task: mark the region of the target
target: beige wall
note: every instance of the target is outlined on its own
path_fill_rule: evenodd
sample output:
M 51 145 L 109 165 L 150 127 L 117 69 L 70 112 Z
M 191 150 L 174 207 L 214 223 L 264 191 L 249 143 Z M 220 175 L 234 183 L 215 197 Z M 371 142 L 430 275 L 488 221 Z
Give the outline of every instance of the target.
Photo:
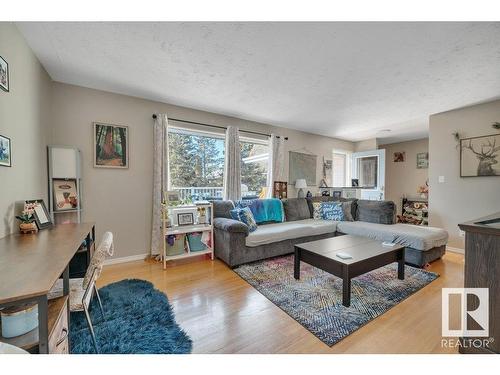
M 429 152 L 429 143 L 428 139 L 417 140 L 379 146 L 386 150 L 386 167 L 385 176 L 386 180 L 385 187 L 386 185 L 385 199 L 394 201 L 397 206 L 399 215 L 401 208 L 401 200 L 403 196 L 412 197 L 418 197 L 417 188 L 425 183 L 428 177 L 428 169 L 418 169 L 416 166 L 417 153 Z M 393 152 L 406 152 L 406 161 L 395 163 L 393 160 Z
M 430 116 L 430 131 L 429 144 L 430 160 L 429 177 L 431 186 L 430 199 L 430 225 L 442 227 L 448 231 L 450 235 L 449 246 L 463 248 L 464 243 L 463 238 L 459 236 L 457 224 L 466 221 L 471 220 L 500 211 L 500 177 L 478 177 L 460 178 L 460 150 L 451 133 L 458 132 L 462 138 L 499 133 L 491 127 L 493 122 L 500 121 L 500 100 L 487 103 L 454 110 Z M 438 183 L 438 176 L 444 176 L 444 183 Z
M 354 142 L 354 152 L 370 151 L 375 150 L 378 148 L 378 142 L 376 138 L 371 138 L 373 139 L 369 139 L 362 141 Z
M 318 155 L 318 184 L 321 178 L 321 156 L 331 157 L 332 148 L 353 149 L 353 143 L 281 128 L 171 105 L 59 83 L 53 83 L 52 134 L 52 143 L 63 145 L 74 145 L 82 151 L 83 163 L 83 218 L 87 221 L 96 221 L 99 233 L 105 230 L 114 231 L 116 238 L 116 257 L 122 257 L 148 253 L 150 241 L 152 196 L 152 112 L 165 112 L 171 117 L 225 126 L 233 125 L 243 129 L 268 133 L 272 132 L 289 137 L 287 144 L 287 151 L 305 149 Z M 92 125 L 93 121 L 99 121 L 130 126 L 130 168 L 126 170 L 93 168 L 92 153 Z M 288 175 L 288 151 L 286 162 L 286 172 Z M 291 189 L 290 194 L 295 194 L 295 189 Z
M 51 88 L 51 80 L 32 52 L 15 26 L 10 23 L 0 23 L 0 55 L 9 63 L 10 87 L 10 92 L 0 91 L 0 134 L 11 139 L 12 151 L 12 168 L 0 166 L 0 238 L 18 229 L 18 223 L 14 218 L 15 202 L 30 199 L 42 198 L 47 200 L 46 147 L 49 136 L 49 124 Z

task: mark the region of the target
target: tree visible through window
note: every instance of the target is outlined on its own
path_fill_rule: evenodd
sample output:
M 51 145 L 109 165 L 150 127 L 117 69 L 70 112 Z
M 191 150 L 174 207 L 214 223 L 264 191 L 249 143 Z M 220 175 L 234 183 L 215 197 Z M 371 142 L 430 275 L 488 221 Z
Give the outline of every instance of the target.
M 179 191 L 182 199 L 190 199 L 194 200 L 205 199 L 220 199 L 223 193 L 224 167 L 224 154 L 225 142 L 222 136 L 175 128 L 170 128 L 168 137 L 169 147 L 169 178 L 172 189 Z M 241 171 L 242 197 L 250 198 L 264 195 L 267 177 L 268 146 L 266 141 L 243 138 L 240 140 L 241 154 Z
M 175 129 L 169 130 L 169 171 L 170 185 L 175 189 L 180 190 L 182 198 L 201 199 L 207 199 L 221 196 L 223 185 L 224 163 L 224 139 L 216 136 L 211 136 L 200 133 L 191 132 Z
M 263 142 L 240 141 L 241 153 L 241 173 L 242 197 L 264 197 L 267 178 L 267 169 L 269 153 L 267 144 Z

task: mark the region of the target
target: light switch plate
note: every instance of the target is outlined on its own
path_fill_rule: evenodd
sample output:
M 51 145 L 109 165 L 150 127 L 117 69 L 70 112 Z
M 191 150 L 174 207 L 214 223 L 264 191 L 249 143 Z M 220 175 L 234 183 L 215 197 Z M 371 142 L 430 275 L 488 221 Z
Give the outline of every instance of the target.
M 438 182 L 440 183 L 444 183 L 445 181 L 445 176 L 439 176 L 438 178 Z

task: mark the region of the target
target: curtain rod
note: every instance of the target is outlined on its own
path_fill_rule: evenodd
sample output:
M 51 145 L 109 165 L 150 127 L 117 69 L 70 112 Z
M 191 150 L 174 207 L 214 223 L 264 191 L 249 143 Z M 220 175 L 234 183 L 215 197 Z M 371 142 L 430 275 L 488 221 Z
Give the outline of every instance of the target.
M 174 121 L 187 123 L 191 124 L 204 126 L 216 128 L 221 129 L 227 129 L 227 127 L 197 122 L 173 118 L 167 118 L 170 120 Z M 257 135 L 261 135 L 269 137 L 272 135 L 264 133 L 263 133 L 245 130 L 239 130 L 246 133 L 248 133 Z M 151 118 L 156 119 L 157 118 L 157 114 L 153 114 Z M 278 134 L 275 138 L 281 138 Z M 284 137 L 285 140 L 288 140 L 288 137 Z

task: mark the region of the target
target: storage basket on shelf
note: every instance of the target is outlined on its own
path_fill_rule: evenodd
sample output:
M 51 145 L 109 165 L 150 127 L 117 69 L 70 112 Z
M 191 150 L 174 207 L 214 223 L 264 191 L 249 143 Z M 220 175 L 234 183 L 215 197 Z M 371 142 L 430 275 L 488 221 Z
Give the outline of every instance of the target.
M 169 256 L 182 255 L 185 251 L 185 235 L 183 234 L 177 234 L 175 235 L 168 235 L 166 239 L 167 243 L 166 248 L 166 255 Z
M 38 327 L 38 304 L 26 304 L 24 305 L 14 306 L 3 309 L 0 314 L 1 318 L 1 332 L 3 337 L 8 338 L 16 337 L 24 334 Z
M 189 233 L 187 236 L 189 246 L 189 250 L 192 252 L 202 251 L 207 250 L 207 246 L 201 241 L 202 237 L 202 232 L 192 232 L 194 233 Z

